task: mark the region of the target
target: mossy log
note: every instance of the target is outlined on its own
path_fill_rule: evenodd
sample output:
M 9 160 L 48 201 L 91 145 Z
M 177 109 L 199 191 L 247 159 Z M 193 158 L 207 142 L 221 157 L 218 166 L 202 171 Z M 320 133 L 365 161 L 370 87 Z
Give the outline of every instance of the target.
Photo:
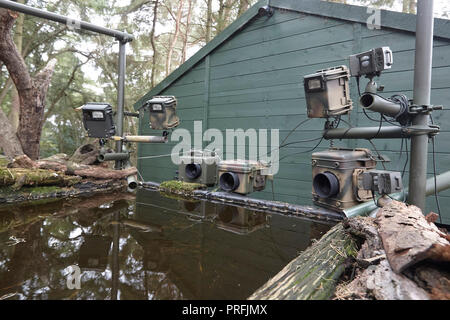
M 174 180 L 169 180 L 171 181 L 165 181 L 160 184 L 159 189 L 162 192 L 173 193 L 179 195 L 187 195 L 191 194 L 194 190 L 199 190 L 208 188 L 205 185 L 197 183 L 192 183 Z
M 271 279 L 247 299 L 252 300 L 259 300 L 263 299 L 276 300 L 319 300 L 328 299 L 333 296 L 337 282 L 341 276 L 345 269 L 345 262 L 348 257 L 354 257 L 357 252 L 357 246 L 352 236 L 345 231 L 341 222 L 335 226 L 330 230 L 319 240 L 302 253 L 275 276 Z
M 101 180 L 83 179 L 82 181 L 70 187 L 50 186 L 31 187 L 25 186 L 21 190 L 15 191 L 11 190 L 11 187 L 6 187 L 0 188 L 0 204 L 27 202 L 32 202 L 36 204 L 59 198 L 66 198 L 90 196 L 105 193 L 109 193 L 114 191 L 121 192 L 126 192 L 127 188 L 126 180 L 108 179 L 110 180 Z
M 39 186 L 52 185 L 69 186 L 77 183 L 81 181 L 81 177 L 77 176 L 66 176 L 65 174 L 58 172 L 40 169 L 4 168 L 0 168 L 0 186 L 13 186 L 13 190 L 17 190 L 24 186 Z
M 21 155 L 23 156 L 16 157 L 10 165 L 11 168 L 34 169 L 41 169 L 55 171 L 64 173 L 66 175 L 74 175 L 88 178 L 103 179 L 123 179 L 136 174 L 137 170 L 134 166 L 126 169 L 117 170 L 106 168 L 100 165 L 87 165 L 65 160 L 65 156 L 55 157 L 34 161 L 30 160 L 26 155 Z

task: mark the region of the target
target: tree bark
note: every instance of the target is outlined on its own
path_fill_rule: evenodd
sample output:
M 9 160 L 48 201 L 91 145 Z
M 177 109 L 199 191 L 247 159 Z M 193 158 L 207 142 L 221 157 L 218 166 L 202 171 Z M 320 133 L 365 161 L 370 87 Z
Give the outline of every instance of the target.
M 10 113 L 8 117 L 14 130 L 17 131 L 19 125 L 20 109 L 20 101 L 18 93 L 15 87 L 13 87 L 11 97 L 11 108 Z M 24 18 L 24 14 L 20 14 L 15 25 L 14 36 L 14 41 L 16 45 L 17 50 L 22 57 L 23 55 L 23 51 L 22 47 L 23 41 L 23 32 Z M 24 0 L 17 0 L 18 3 L 24 4 Z
M 205 38 L 205 42 L 208 43 L 211 39 L 212 20 L 212 0 L 207 0 L 207 12 L 206 23 Z
M 248 9 L 249 5 L 249 0 L 240 0 L 239 4 L 238 13 L 238 18 L 241 15 Z
M 189 35 L 190 27 L 190 23 L 192 12 L 192 4 L 193 0 L 188 0 L 188 11 L 186 19 L 185 31 L 183 44 L 182 55 L 181 63 L 183 63 L 186 61 L 187 51 L 187 47 Z
M 11 30 L 18 15 L 12 11 L 4 9 L 0 9 L 0 59 L 5 64 L 18 92 L 20 101 L 20 109 L 19 126 L 17 132 L 17 136 L 22 147 L 23 152 L 28 155 L 31 159 L 38 159 L 39 155 L 39 145 L 43 122 L 45 98 L 56 61 L 54 60 L 49 61 L 48 65 L 33 79 L 28 72 L 25 62 L 21 54 L 19 53 L 11 35 Z M 2 123 L 6 130 L 10 130 L 12 126 L 6 126 Z M 17 156 L 17 154 L 6 154 L 9 156 Z M 11 131 L 10 135 L 14 134 Z
M 172 41 L 171 41 L 166 59 L 166 77 L 171 72 L 172 56 L 178 39 L 180 28 L 182 14 L 183 8 L 184 0 L 179 0 L 178 7 L 178 9 L 175 21 L 175 30 Z
M 416 0 L 403 0 L 402 5 L 403 5 L 402 10 L 405 13 L 415 14 L 416 12 Z
M 153 11 L 152 30 L 151 29 L 150 40 L 153 52 L 152 62 L 151 81 L 151 87 L 153 88 L 156 84 L 156 76 L 157 56 L 157 50 L 155 42 L 155 34 L 157 18 L 158 8 L 158 0 L 155 0 Z

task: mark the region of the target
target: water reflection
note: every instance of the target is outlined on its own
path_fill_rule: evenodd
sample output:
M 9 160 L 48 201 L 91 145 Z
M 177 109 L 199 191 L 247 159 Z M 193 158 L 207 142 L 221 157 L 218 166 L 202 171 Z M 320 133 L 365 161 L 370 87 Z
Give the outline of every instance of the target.
M 166 198 L 155 192 L 140 190 L 135 199 L 126 194 L 116 194 L 54 202 L 38 206 L 0 208 L 0 297 L 11 299 L 244 299 L 276 273 L 287 263 L 310 244 L 311 239 L 318 238 L 329 229 L 330 225 L 279 215 L 272 215 L 243 208 L 201 201 L 191 201 Z M 73 290 L 67 287 L 68 268 L 71 264 L 81 267 L 81 288 Z

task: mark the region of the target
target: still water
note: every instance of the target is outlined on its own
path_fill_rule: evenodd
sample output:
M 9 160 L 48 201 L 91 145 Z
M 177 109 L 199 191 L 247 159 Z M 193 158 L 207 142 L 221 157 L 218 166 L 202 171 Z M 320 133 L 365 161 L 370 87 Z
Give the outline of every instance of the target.
M 292 217 L 249 210 L 244 208 L 206 202 L 169 199 L 154 191 L 139 190 L 136 196 L 116 194 L 60 201 L 39 205 L 0 207 L 0 299 L 245 299 L 309 245 L 313 239 L 319 239 L 332 225 Z M 80 273 L 79 279 L 76 272 L 78 266 Z

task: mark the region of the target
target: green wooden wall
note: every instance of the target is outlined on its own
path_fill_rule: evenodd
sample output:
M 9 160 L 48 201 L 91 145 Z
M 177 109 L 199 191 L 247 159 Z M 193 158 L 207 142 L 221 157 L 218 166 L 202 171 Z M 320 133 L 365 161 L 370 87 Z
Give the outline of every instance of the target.
M 181 127 L 192 131 L 194 119 L 203 121 L 203 130 L 210 128 L 224 129 L 243 128 L 268 129 L 275 128 L 280 130 L 280 142 L 301 121 L 307 118 L 303 86 L 303 76 L 325 68 L 344 64 L 348 65 L 348 56 L 374 47 L 390 46 L 394 53 L 394 67 L 381 75 L 379 83 L 385 85 L 385 97 L 401 92 L 412 98 L 415 38 L 413 33 L 384 28 L 380 30 L 370 30 L 360 23 L 299 13 L 294 11 L 276 9 L 272 17 L 256 17 L 241 30 L 237 32 L 159 94 L 174 95 L 178 98 L 177 112 L 181 120 Z M 280 158 L 293 153 L 299 153 L 281 160 L 279 173 L 275 176 L 273 192 L 269 182 L 265 191 L 251 194 L 256 197 L 301 204 L 311 204 L 311 181 L 310 152 L 306 152 L 318 142 L 289 145 L 280 150 Z M 141 158 L 169 154 L 176 141 L 162 145 L 139 145 L 138 168 L 144 179 L 158 182 L 174 178 L 176 169 L 169 157 Z M 432 104 L 446 104 L 450 99 L 450 41 L 446 39 L 435 39 L 432 92 Z M 434 121 L 442 126 L 442 131 L 436 139 L 436 159 L 438 173 L 450 169 L 450 111 L 443 111 L 434 113 Z M 375 142 L 378 150 L 393 160 L 386 168 L 401 171 L 406 160 L 406 153 L 399 160 L 400 140 L 379 140 Z M 290 136 L 288 141 L 293 141 L 319 137 L 323 128 L 323 119 L 312 119 Z M 379 126 L 368 120 L 357 106 L 357 92 L 356 81 L 352 78 L 351 89 L 354 108 L 349 120 L 353 126 Z M 448 211 L 443 221 L 450 224 L 450 191 L 441 192 L 439 199 L 442 211 Z M 360 147 L 371 147 L 367 141 L 335 141 L 335 146 Z M 148 114 L 144 114 L 140 121 L 140 134 L 156 134 L 147 126 Z M 436 210 L 434 197 L 428 197 L 427 210 Z M 428 175 L 433 174 L 431 147 L 430 143 Z M 317 150 L 326 149 L 330 144 L 324 140 Z M 409 165 L 404 182 L 407 186 Z M 366 84 L 362 80 L 362 91 Z M 379 119 L 378 115 L 372 114 L 374 118 Z

